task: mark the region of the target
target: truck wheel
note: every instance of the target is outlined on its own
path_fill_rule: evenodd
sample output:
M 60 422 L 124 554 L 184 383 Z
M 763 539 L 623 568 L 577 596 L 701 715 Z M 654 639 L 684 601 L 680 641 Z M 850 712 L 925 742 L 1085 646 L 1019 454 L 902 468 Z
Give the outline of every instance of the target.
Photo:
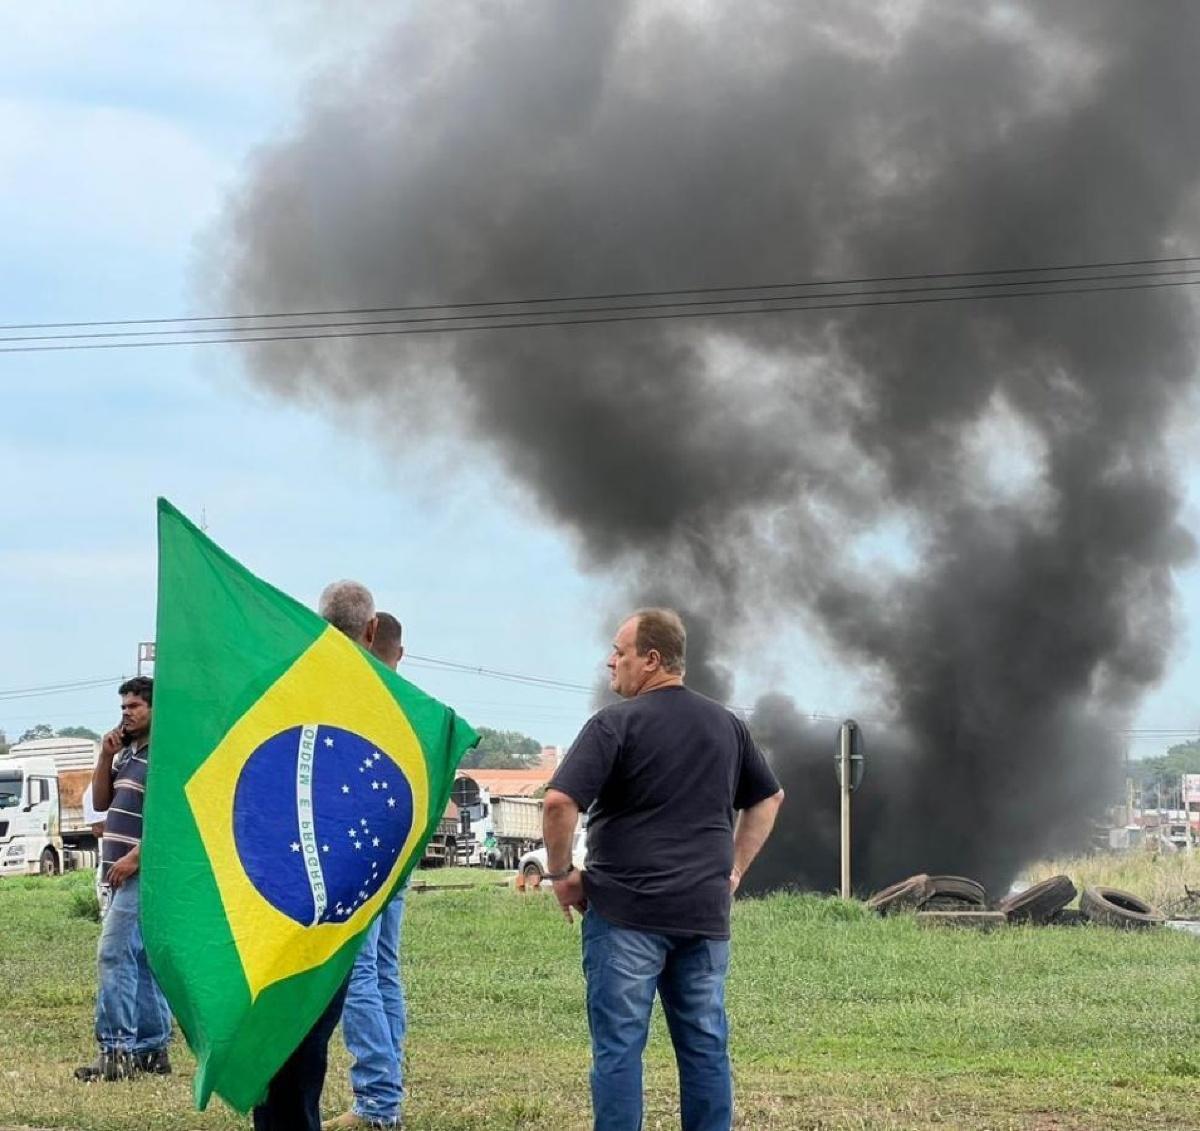
M 1093 923 L 1105 926 L 1124 928 L 1138 928 L 1160 926 L 1166 918 L 1159 909 L 1130 893 L 1109 887 L 1085 888 L 1080 900 L 1080 909 L 1084 917 Z
M 883 889 L 871 896 L 866 905 L 881 915 L 885 915 L 904 910 L 914 910 L 924 904 L 931 894 L 932 886 L 928 874 L 917 874 Z
M 48 847 L 43 850 L 40 858 L 39 871 L 41 875 L 50 876 L 57 875 L 59 871 L 57 856 L 52 848 Z
M 1044 924 L 1053 920 L 1078 893 L 1076 887 L 1067 875 L 1057 875 L 1033 885 L 1021 893 L 1006 897 L 998 903 L 997 909 L 1005 913 L 1011 922 L 1026 922 L 1034 924 Z
M 985 889 L 976 881 L 966 877 L 951 875 L 930 875 L 931 894 L 925 903 L 923 909 L 962 910 L 986 909 L 987 904 Z

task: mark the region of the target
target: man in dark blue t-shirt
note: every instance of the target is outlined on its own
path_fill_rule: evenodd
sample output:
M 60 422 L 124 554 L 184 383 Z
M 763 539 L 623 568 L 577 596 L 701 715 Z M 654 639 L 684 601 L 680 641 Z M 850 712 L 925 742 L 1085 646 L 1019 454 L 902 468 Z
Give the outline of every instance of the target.
M 685 630 L 677 612 L 643 608 L 627 619 L 618 631 L 608 663 L 611 686 L 625 701 L 603 708 L 586 724 L 546 790 L 543 832 L 555 894 L 569 922 L 573 908 L 583 913 L 583 956 L 593 1060 L 591 1083 L 596 1131 L 639 1131 L 642 1118 L 642 1057 L 656 988 L 665 1012 L 679 1067 L 683 1131 L 728 1131 L 732 1122 L 732 1090 L 723 989 L 729 960 L 730 904 L 741 878 L 772 829 L 784 793 L 742 721 L 724 707 L 684 687 Z M 587 870 L 580 872 L 570 863 L 573 831 L 582 810 L 589 810 Z

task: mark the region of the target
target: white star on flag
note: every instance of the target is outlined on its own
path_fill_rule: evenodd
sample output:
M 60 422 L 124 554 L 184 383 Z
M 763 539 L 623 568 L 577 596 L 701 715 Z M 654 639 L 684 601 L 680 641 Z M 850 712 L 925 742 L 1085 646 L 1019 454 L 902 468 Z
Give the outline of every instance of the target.
M 350 794 L 350 788 L 347 784 L 343 784 L 340 791 L 344 794 Z
M 334 745 L 334 741 L 331 736 L 324 739 L 324 743 L 326 747 L 331 747 Z
M 292 842 L 290 846 L 292 852 L 298 853 L 301 847 L 298 842 Z

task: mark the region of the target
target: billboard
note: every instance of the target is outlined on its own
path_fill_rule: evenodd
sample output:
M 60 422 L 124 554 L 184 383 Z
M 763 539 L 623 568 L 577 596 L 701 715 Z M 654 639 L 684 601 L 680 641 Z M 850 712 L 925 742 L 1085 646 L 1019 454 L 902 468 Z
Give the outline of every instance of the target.
M 1183 779 L 1183 802 L 1185 806 L 1196 805 L 1200 806 L 1200 774 L 1184 774 Z

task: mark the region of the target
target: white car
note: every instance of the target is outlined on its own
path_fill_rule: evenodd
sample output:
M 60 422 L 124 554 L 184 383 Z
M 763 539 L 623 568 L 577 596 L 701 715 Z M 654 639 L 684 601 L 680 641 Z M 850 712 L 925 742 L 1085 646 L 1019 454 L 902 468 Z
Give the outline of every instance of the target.
M 522 855 L 518 861 L 517 869 L 527 883 L 540 884 L 549 870 L 547 860 L 547 848 L 543 845 Z M 586 830 L 580 826 L 575 833 L 572 849 L 572 861 L 576 868 L 583 868 L 586 861 Z

